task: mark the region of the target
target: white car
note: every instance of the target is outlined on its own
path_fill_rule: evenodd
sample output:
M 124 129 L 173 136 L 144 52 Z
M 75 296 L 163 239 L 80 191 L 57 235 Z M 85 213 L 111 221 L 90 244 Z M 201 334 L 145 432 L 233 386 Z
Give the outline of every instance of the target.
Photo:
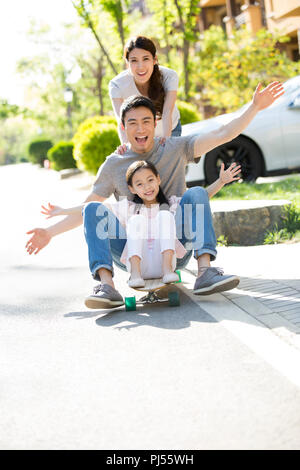
M 241 177 L 243 181 L 254 182 L 257 177 L 278 174 L 285 174 L 300 168 L 300 76 L 296 76 L 284 83 L 285 94 L 281 97 L 268 108 L 259 112 L 247 128 L 236 138 L 230 142 L 216 148 L 201 157 L 199 163 L 192 163 L 187 166 L 186 181 L 188 186 L 200 184 L 210 184 L 218 178 L 221 161 L 227 168 L 232 161 L 241 165 Z M 247 104 L 237 112 L 222 115 L 206 120 L 184 125 L 182 135 L 197 134 L 204 134 L 230 121 L 239 115 L 249 104 Z

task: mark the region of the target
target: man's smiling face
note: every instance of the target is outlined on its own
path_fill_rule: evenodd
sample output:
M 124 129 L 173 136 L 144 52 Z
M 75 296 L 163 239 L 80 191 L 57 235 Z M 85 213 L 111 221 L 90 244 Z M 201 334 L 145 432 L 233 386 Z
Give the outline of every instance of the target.
M 128 140 L 131 145 L 132 151 L 139 153 L 143 153 L 147 152 L 153 148 L 154 142 L 154 138 L 156 122 L 154 120 L 151 110 L 143 106 L 139 106 L 141 107 L 133 108 L 127 112 L 124 118 L 124 127 Z

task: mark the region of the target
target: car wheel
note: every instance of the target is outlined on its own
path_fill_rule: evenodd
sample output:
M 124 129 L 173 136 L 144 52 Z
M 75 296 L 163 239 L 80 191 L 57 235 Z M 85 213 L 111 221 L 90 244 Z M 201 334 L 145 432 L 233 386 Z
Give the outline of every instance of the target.
M 212 183 L 219 177 L 221 163 L 225 163 L 225 170 L 234 162 L 242 166 L 240 175 L 242 182 L 255 182 L 256 178 L 262 174 L 262 165 L 263 165 L 261 153 L 257 146 L 253 142 L 242 136 L 240 136 L 232 141 L 218 147 L 207 153 L 205 159 L 205 174 L 208 185 Z

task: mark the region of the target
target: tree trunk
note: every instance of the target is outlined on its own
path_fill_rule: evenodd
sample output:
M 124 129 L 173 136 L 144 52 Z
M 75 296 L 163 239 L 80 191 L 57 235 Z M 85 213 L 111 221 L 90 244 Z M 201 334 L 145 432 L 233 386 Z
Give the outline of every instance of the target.
M 83 1 L 81 0 L 80 5 L 76 6 L 75 2 L 72 2 L 74 7 L 76 10 L 79 16 L 83 19 L 85 23 L 89 28 L 93 34 L 99 46 L 101 51 L 107 59 L 108 63 L 116 76 L 118 72 L 112 61 L 101 40 L 99 36 L 98 35 L 90 16 L 89 13 L 86 8 Z
M 98 61 L 97 74 L 96 81 L 97 79 L 97 92 L 99 101 L 100 109 L 100 115 L 103 116 L 104 114 L 103 95 L 102 82 L 104 74 L 103 69 L 102 59 L 101 57 Z
M 189 78 L 189 57 L 190 43 L 188 40 L 184 39 L 183 46 L 183 54 L 184 74 L 184 85 L 185 95 L 185 99 L 188 100 L 189 96 L 190 85 Z
M 185 99 L 187 100 L 189 96 L 189 87 L 190 89 L 189 80 L 189 75 L 188 66 L 190 42 L 186 37 L 185 30 L 185 26 L 183 18 L 182 9 L 178 1 L 179 0 L 174 0 L 175 5 L 177 10 L 179 19 L 180 29 L 182 31 L 183 37 L 183 59 L 184 77 L 184 81 Z

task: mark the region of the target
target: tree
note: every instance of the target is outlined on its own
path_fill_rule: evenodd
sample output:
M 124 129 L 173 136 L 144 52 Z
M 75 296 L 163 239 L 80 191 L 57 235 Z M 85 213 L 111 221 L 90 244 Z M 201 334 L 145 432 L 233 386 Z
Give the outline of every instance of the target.
M 170 53 L 171 49 L 177 52 L 178 48 L 182 55 L 182 62 L 181 67 L 184 85 L 184 97 L 187 101 L 190 96 L 191 82 L 190 78 L 192 66 L 190 56 L 191 46 L 198 39 L 197 26 L 197 16 L 201 11 L 198 5 L 198 0 L 149 0 L 148 5 L 150 10 L 153 14 L 155 25 L 155 33 L 160 41 L 160 46 L 164 48 L 165 53 L 168 65 L 172 66 L 173 60 Z
M 153 27 L 150 29 L 155 31 L 153 35 L 158 39 L 160 48 L 163 52 L 166 58 L 166 65 L 170 65 L 171 61 L 170 55 L 170 51 L 172 47 L 170 43 L 173 33 L 172 28 L 172 24 L 174 21 L 174 16 L 170 7 L 170 0 L 153 0 L 148 2 L 149 8 L 152 13 L 153 21 Z
M 119 36 L 122 46 L 123 51 L 125 44 L 125 39 L 128 34 L 128 27 L 125 23 L 125 19 L 126 15 L 125 12 L 128 7 L 129 1 L 127 0 L 100 0 L 99 2 L 105 12 L 106 11 L 110 15 L 115 25 L 115 29 Z
M 108 63 L 115 75 L 119 74 L 118 73 L 117 69 L 112 61 L 108 52 L 105 47 L 101 38 L 97 31 L 97 27 L 99 23 L 99 15 L 97 15 L 97 6 L 99 6 L 97 0 L 75 0 L 71 2 L 82 20 L 84 26 L 90 29 L 95 38 L 97 43 L 99 46 L 101 51 L 106 58 Z
M 249 101 L 252 97 L 255 88 L 260 81 L 264 86 L 271 81 L 278 80 L 282 81 L 300 72 L 300 64 L 292 61 L 282 52 L 277 47 L 278 43 L 287 41 L 287 38 L 263 29 L 253 37 L 247 29 L 243 28 L 234 31 L 232 37 L 228 39 L 221 27 L 212 26 L 204 32 L 200 50 L 196 53 L 197 67 L 197 80 L 199 88 L 203 88 L 202 93 L 202 100 L 216 109 L 217 113 L 234 111 Z
M 196 0 L 174 0 L 174 4 L 178 15 L 178 28 L 181 32 L 182 38 L 183 64 L 184 76 L 184 85 L 185 97 L 186 101 L 189 97 L 190 87 L 190 65 L 189 60 L 191 43 L 196 41 L 197 38 L 196 33 L 196 23 L 197 13 L 199 14 L 200 10 L 198 6 L 199 2 Z

